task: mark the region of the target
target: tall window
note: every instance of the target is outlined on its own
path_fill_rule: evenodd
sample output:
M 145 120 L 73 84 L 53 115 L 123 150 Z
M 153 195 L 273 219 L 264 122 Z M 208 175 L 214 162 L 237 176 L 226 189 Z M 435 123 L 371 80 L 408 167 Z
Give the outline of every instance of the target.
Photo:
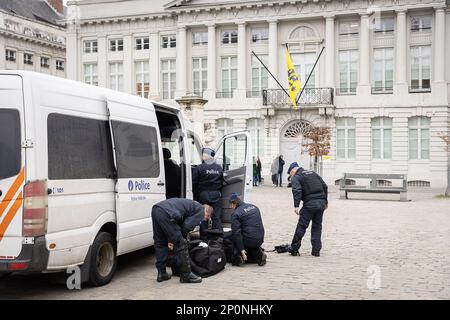
M 431 46 L 417 46 L 415 47 L 411 47 L 411 90 L 429 90 L 431 87 Z
M 29 65 L 33 65 L 33 56 L 32 54 L 24 53 L 24 64 Z
M 161 38 L 161 47 L 164 48 L 175 48 L 176 46 L 176 35 L 174 34 L 172 35 L 163 35 Z
M 176 88 L 176 61 L 172 59 L 168 60 L 162 60 L 162 67 L 161 65 L 162 77 L 163 99 L 165 100 L 170 99 L 174 99 L 174 96 Z
M 148 50 L 149 48 L 149 37 L 140 37 L 135 39 L 135 45 L 136 50 Z
M 46 57 L 41 57 L 41 66 L 42 68 L 46 68 L 46 69 L 50 68 L 50 58 Z
M 426 31 L 428 32 L 432 30 L 432 17 L 430 16 L 412 16 L 411 19 L 411 31 L 414 32 L 422 32 Z
M 374 33 L 377 34 L 389 34 L 394 32 L 395 24 L 394 18 L 388 17 L 390 18 L 383 18 L 376 21 L 376 25 L 374 27 Z
M 136 84 L 136 94 L 144 98 L 148 98 L 150 89 L 149 78 L 149 62 L 147 61 L 137 61 L 139 62 L 135 62 Z
M 255 157 L 260 156 L 264 154 L 264 120 L 255 118 L 252 118 L 247 120 L 247 128 L 250 132 L 251 140 L 252 140 L 253 154 Z
M 207 88 L 207 59 L 208 58 L 205 57 L 201 58 L 193 58 L 193 90 L 196 95 L 203 95 L 203 93 Z
M 426 117 L 413 117 L 409 119 L 409 160 L 429 159 L 430 151 L 430 118 Z
M 96 41 L 84 41 L 84 53 L 97 53 L 98 51 L 98 42 Z
M 359 33 L 359 22 L 357 21 L 341 21 L 339 25 L 339 36 L 342 38 L 354 38 L 358 37 Z
M 8 61 L 15 62 L 16 60 L 16 51 L 11 50 L 7 49 L 6 49 L 5 53 L 5 57 L 6 61 Z
M 378 49 L 374 49 L 374 92 L 392 92 L 393 90 L 394 56 L 394 52 L 393 48 L 382 48 Z
M 85 64 L 84 67 L 84 82 L 88 84 L 95 85 L 97 86 L 98 84 L 98 73 L 97 64 Z
M 267 71 L 255 56 L 251 56 L 252 70 L 252 88 L 251 97 L 260 97 L 263 90 L 268 88 L 268 73 Z M 268 55 L 260 55 L 259 57 L 263 62 L 263 63 L 267 65 Z
M 110 80 L 110 88 L 114 90 L 121 91 L 123 91 L 123 63 L 110 63 L 110 68 L 109 72 Z
M 123 51 L 123 39 L 112 39 L 114 40 L 110 40 L 110 51 L 114 52 L 119 51 Z
M 63 71 L 64 71 L 65 67 L 64 65 L 65 65 L 64 61 L 60 60 L 56 60 L 56 70 Z
M 206 32 L 192 32 L 192 44 L 195 45 L 204 45 L 208 44 L 208 33 Z
M 231 57 L 222 57 L 221 66 L 222 81 L 222 85 L 223 97 L 227 98 L 231 98 L 234 90 L 237 88 L 237 57 L 233 56 Z
M 358 50 L 347 50 L 339 52 L 340 77 L 340 93 L 347 94 L 355 93 L 357 85 L 358 79 Z
M 299 74 L 302 88 L 305 84 L 307 79 L 311 72 L 317 57 L 315 53 L 307 53 L 295 54 L 295 52 L 292 56 L 293 61 L 296 72 Z M 309 81 L 306 88 L 315 88 L 315 71 L 311 76 Z
M 392 159 L 392 119 L 385 117 L 378 117 L 372 119 L 372 155 L 373 159 Z
M 356 155 L 356 142 L 355 144 L 356 137 L 355 133 L 356 121 L 354 118 L 339 118 L 336 120 L 337 134 L 337 157 L 341 159 L 354 159 Z
M 233 132 L 233 120 L 231 119 L 225 118 L 221 118 L 216 121 L 217 139 L 218 140 L 225 135 Z
M 251 34 L 251 38 L 253 43 L 265 42 L 266 41 L 269 39 L 269 32 L 268 28 L 253 28 Z
M 236 44 L 238 41 L 238 34 L 237 30 L 224 30 L 222 33 L 222 44 Z

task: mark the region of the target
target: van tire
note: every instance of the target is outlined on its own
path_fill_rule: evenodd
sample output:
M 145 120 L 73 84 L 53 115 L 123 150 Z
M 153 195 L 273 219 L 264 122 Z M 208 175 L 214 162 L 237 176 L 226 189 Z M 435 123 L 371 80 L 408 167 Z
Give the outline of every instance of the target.
M 113 277 L 117 266 L 117 247 L 115 239 L 110 233 L 104 232 L 100 232 L 95 239 L 91 249 L 89 280 L 88 283 L 93 286 L 103 286 L 109 283 Z

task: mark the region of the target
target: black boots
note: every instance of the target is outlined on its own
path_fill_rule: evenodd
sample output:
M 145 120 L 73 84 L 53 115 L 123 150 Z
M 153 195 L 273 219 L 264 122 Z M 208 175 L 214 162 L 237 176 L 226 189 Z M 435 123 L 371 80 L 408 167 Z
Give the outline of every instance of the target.
M 166 281 L 171 279 L 171 275 L 169 275 L 166 271 L 160 272 L 162 271 L 158 271 L 157 282 L 161 282 Z
M 288 251 L 292 256 L 300 256 L 300 254 L 298 250 L 294 250 L 291 246 L 289 246 Z
M 311 255 L 316 257 L 320 257 L 320 252 L 318 251 L 312 251 Z
M 260 266 L 264 266 L 266 264 L 267 260 L 267 256 L 263 251 L 262 254 L 261 259 L 258 264 Z
M 202 282 L 202 278 L 196 275 L 191 272 L 189 252 L 188 251 L 187 241 L 183 237 L 178 244 L 174 248 L 175 255 L 177 255 L 179 264 L 180 282 L 183 283 L 198 283 Z

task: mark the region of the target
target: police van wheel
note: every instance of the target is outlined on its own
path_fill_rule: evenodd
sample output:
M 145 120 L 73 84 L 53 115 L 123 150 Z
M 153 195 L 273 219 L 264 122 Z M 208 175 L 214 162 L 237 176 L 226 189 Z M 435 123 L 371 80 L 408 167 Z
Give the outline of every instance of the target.
M 106 232 L 100 232 L 95 239 L 91 249 L 90 274 L 89 280 L 89 284 L 95 286 L 102 286 L 108 284 L 111 280 L 114 274 L 117 265 L 116 242 L 111 234 Z

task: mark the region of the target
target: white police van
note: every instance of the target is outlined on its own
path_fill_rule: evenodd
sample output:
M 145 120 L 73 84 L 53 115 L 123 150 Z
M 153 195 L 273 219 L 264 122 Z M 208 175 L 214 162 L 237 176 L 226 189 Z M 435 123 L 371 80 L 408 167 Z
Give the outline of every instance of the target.
M 179 197 L 192 198 L 191 167 L 201 163 L 201 143 L 196 137 L 191 125 L 177 108 L 126 94 L 73 81 L 31 72 L 17 71 L 0 71 L 0 275 L 16 272 L 59 272 L 75 266 L 81 266 L 83 280 L 95 285 L 103 285 L 111 281 L 117 262 L 117 256 L 153 245 L 151 213 L 153 205 L 167 197 L 167 183 L 177 179 Z M 226 199 L 233 191 L 247 197 L 252 185 L 251 146 L 248 131 L 227 135 L 221 139 L 217 153 L 226 172 L 222 201 L 225 221 L 230 213 Z M 165 170 L 168 161 L 178 166 L 180 174 L 175 176 L 173 170 Z M 163 154 L 172 156 L 164 160 Z

